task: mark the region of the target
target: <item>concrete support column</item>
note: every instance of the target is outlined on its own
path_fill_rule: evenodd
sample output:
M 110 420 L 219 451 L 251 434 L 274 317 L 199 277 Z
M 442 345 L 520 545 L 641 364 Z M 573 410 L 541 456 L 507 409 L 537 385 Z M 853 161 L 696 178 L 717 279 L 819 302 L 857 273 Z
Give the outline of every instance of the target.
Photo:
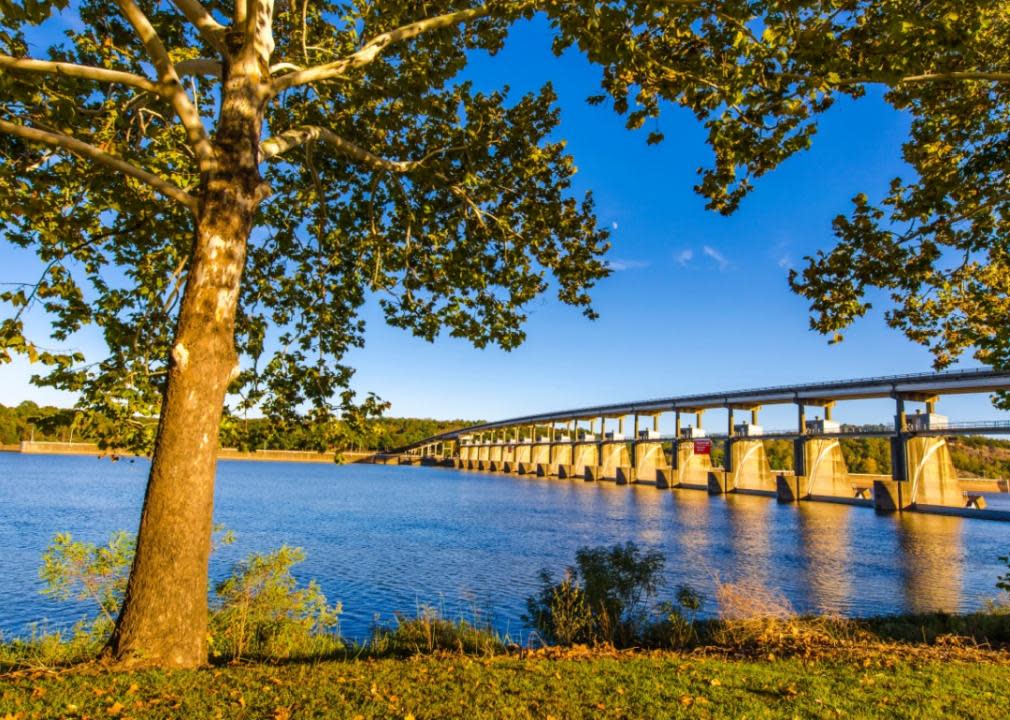
M 907 419 L 904 401 L 903 397 L 896 397 L 895 424 L 895 437 L 891 437 L 891 453 L 892 479 L 896 482 L 903 482 L 908 480 L 907 458 L 906 449 Z
M 793 451 L 794 463 L 793 462 L 795 476 L 805 476 L 807 472 L 805 459 L 806 455 L 805 449 L 806 445 L 806 423 L 805 406 L 801 403 L 797 403 L 798 421 L 798 436 L 794 441 Z
M 728 408 L 727 415 L 727 436 L 724 445 L 724 470 L 728 473 L 732 472 L 733 468 L 733 456 L 732 449 L 735 430 L 734 421 L 734 408 Z

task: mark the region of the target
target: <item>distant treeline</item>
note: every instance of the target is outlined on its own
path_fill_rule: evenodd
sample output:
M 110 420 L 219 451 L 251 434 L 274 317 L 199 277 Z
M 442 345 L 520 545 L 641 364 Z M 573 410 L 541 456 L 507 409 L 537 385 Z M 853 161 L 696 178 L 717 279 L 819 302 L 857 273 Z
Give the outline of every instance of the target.
M 353 424 L 338 421 L 322 424 L 299 422 L 279 423 L 275 420 L 226 417 L 222 424 L 221 445 L 245 450 L 262 449 L 310 450 L 325 448 L 337 451 L 362 450 L 386 451 L 405 446 L 435 435 L 479 423 L 479 421 L 381 417 Z M 78 411 L 39 405 L 27 400 L 14 408 L 0 405 L 0 444 L 13 444 L 32 438 L 43 441 L 95 441 Z M 965 477 L 1010 478 L 1010 441 L 977 436 L 951 438 L 949 445 L 955 466 Z M 885 474 L 891 471 L 890 443 L 888 438 L 842 438 L 841 446 L 849 471 L 854 473 Z M 790 440 L 765 440 L 765 447 L 771 467 L 777 470 L 793 470 L 793 446 Z M 716 443 L 713 452 L 713 463 L 721 466 L 723 457 L 722 443 Z M 864 430 L 881 430 L 884 426 L 862 426 Z
M 261 449 L 314 450 L 325 448 L 337 451 L 360 450 L 388 450 L 412 444 L 434 435 L 475 424 L 480 421 L 381 417 L 369 419 L 353 425 L 339 421 L 315 423 L 293 421 L 283 422 L 261 418 L 249 419 L 227 417 L 222 421 L 221 446 L 246 450 Z M 13 407 L 0 405 L 0 444 L 16 444 L 23 440 L 77 442 L 97 441 L 97 436 L 90 430 L 96 421 L 75 410 L 39 405 L 29 400 Z

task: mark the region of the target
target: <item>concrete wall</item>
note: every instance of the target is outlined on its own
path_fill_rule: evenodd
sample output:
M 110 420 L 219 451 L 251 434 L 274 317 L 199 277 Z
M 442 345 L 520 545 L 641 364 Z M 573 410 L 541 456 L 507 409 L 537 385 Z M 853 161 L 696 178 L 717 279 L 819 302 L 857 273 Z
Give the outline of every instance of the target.
M 774 493 L 776 489 L 776 479 L 771 470 L 764 444 L 761 440 L 748 440 L 734 439 L 730 447 L 730 469 L 727 479 L 727 490 L 755 491 L 765 493 Z
M 820 438 L 804 441 L 804 464 L 806 469 L 807 493 L 812 496 L 847 498 L 853 498 L 855 495 L 844 458 L 839 440 L 832 438 Z
M 678 442 L 677 451 L 676 485 L 685 485 L 708 490 L 708 475 L 712 470 L 711 455 L 696 455 L 693 450 L 693 441 Z
M 946 439 L 942 437 L 914 437 L 907 440 L 905 445 L 908 480 L 911 490 L 909 501 L 914 504 L 938 505 L 960 507 L 964 505 L 964 497 L 951 456 Z
M 567 442 L 563 444 L 557 444 L 552 447 L 551 454 L 551 463 L 552 468 L 562 465 L 571 465 L 573 458 L 573 446 Z
M 584 477 L 585 473 L 586 467 L 595 467 L 599 465 L 599 457 L 598 446 L 596 442 L 579 443 L 575 447 L 573 455 L 573 474 L 578 477 Z
M 617 468 L 630 466 L 630 453 L 629 455 L 627 444 L 623 442 L 613 442 L 609 443 L 603 443 L 601 449 L 601 479 L 617 479 Z
M 669 467 L 668 466 L 662 443 L 657 442 L 638 442 L 635 447 L 635 458 L 636 477 L 638 481 L 647 482 L 654 482 L 656 478 L 657 469 Z

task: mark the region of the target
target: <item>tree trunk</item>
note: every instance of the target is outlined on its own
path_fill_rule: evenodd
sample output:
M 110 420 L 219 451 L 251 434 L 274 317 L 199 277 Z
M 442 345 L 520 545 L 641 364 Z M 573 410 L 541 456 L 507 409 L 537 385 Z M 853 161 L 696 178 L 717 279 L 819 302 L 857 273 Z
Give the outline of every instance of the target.
M 124 602 L 109 648 L 117 660 L 129 666 L 196 667 L 207 662 L 208 564 L 211 542 L 214 485 L 220 422 L 227 388 L 238 366 L 234 337 L 235 319 L 246 249 L 261 186 L 257 157 L 261 115 L 254 87 L 237 76 L 227 79 L 214 143 L 216 154 L 212 168 L 203 174 L 195 240 L 178 321 L 134 559 Z

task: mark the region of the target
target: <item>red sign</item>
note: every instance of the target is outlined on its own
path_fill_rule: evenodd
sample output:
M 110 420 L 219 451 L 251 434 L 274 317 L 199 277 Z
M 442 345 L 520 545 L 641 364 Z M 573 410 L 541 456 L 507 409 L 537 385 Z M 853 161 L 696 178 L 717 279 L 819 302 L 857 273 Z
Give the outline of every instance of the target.
M 693 453 L 699 455 L 711 455 L 712 443 L 711 439 L 703 438 L 705 439 L 695 439 L 693 442 Z

